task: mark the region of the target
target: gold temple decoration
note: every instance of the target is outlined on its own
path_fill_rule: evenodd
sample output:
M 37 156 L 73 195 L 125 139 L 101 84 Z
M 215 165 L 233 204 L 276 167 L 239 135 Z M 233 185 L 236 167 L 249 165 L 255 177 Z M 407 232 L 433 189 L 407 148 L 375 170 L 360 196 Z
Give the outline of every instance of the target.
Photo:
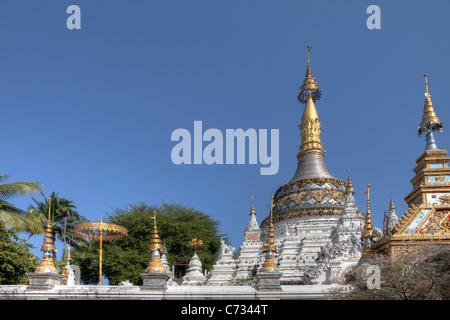
M 446 217 L 441 220 L 439 224 L 439 226 L 447 232 L 450 232 L 450 211 L 448 211 Z
M 367 194 L 367 213 L 366 213 L 364 229 L 362 232 L 361 237 L 363 241 L 363 251 L 362 255 L 360 259 L 360 263 L 363 261 L 371 263 L 373 262 L 374 252 L 373 244 L 374 232 L 371 220 L 370 205 L 370 183 L 367 186 L 367 191 L 361 191 L 365 194 Z
M 151 217 L 154 221 L 154 225 L 151 240 L 149 247 L 149 252 L 152 253 L 152 257 L 146 269 L 146 272 L 162 272 L 166 271 L 160 259 L 163 248 L 157 227 L 156 218 L 156 211 L 154 211 L 154 213 L 153 217 Z
M 425 101 L 423 113 L 422 120 L 418 128 L 419 134 L 432 131 L 437 131 L 435 130 L 442 131 L 443 126 L 441 122 L 437 116 L 434 110 L 431 100 L 431 95 L 429 90 L 434 84 L 428 85 L 427 79 L 429 74 L 425 74 L 425 83 L 426 88 L 425 97 Z
M 154 221 L 153 231 L 149 248 L 149 251 L 152 252 L 156 250 L 158 250 L 162 251 L 163 247 L 162 244 L 157 227 L 156 218 L 156 211 L 154 211 L 153 217 L 151 217 Z
M 62 280 L 61 281 L 61 285 L 67 285 L 68 276 L 69 276 L 70 261 L 72 261 L 70 249 L 70 243 L 66 246 L 68 246 L 68 251 L 66 259 L 64 259 L 68 262 L 63 270 L 63 276 L 64 276 Z
M 374 232 L 371 219 L 370 204 L 370 184 L 368 184 L 367 187 L 367 191 L 363 191 L 362 190 L 363 194 L 367 194 L 367 211 L 365 219 L 365 224 L 364 229 L 362 233 L 362 238 L 372 237 L 374 236 Z
M 391 193 L 390 197 L 390 201 L 389 210 L 391 211 L 395 209 L 395 206 L 393 202 L 392 193 Z
M 47 272 L 49 271 L 55 273 L 59 273 L 53 261 L 53 255 L 58 251 L 55 249 L 53 232 L 51 224 L 51 197 L 49 197 L 48 206 L 48 217 L 47 224 L 44 230 L 44 239 L 40 251 L 43 251 L 43 258 L 41 262 L 37 268 L 35 272 Z
M 199 239 L 195 238 L 190 241 L 189 240 L 189 245 L 194 247 L 195 253 L 197 249 L 197 247 L 199 247 L 203 245 L 203 241 Z
M 99 285 L 102 285 L 102 257 L 103 253 L 102 246 L 103 241 L 107 241 L 120 240 L 127 237 L 128 233 L 127 229 L 121 226 L 113 224 L 108 223 L 104 223 L 101 218 L 100 222 L 92 222 L 80 223 L 74 226 L 74 233 L 78 236 L 87 239 L 95 240 L 99 241 Z
M 445 195 L 441 197 L 440 198 L 441 202 L 444 204 L 450 204 L 450 195 Z
M 306 103 L 309 97 L 310 95 L 314 102 L 320 99 L 321 95 L 321 92 L 320 92 L 318 83 L 316 82 L 311 70 L 310 63 L 310 52 L 312 48 L 312 47 L 308 46 L 307 48 L 308 52 L 308 59 L 307 70 L 305 76 L 304 82 L 300 88 L 300 92 L 298 96 L 298 100 L 302 103 Z
M 304 81 L 300 89 L 298 100 L 306 105 L 302 116 L 301 123 L 299 126 L 302 140 L 297 157 L 299 157 L 303 154 L 309 152 L 318 152 L 324 155 L 325 153 L 320 139 L 321 125 L 314 102 L 320 99 L 321 93 L 319 87 L 312 74 L 310 64 L 310 53 L 311 47 L 308 47 L 308 62 L 307 69 Z
M 265 259 L 263 264 L 259 272 L 279 272 L 279 268 L 274 260 L 274 255 L 276 252 L 276 247 L 274 237 L 273 214 L 273 197 L 271 197 L 271 203 L 270 220 L 267 237 L 266 242 L 264 246 L 263 251 L 265 254 Z
M 349 194 L 354 192 L 354 189 L 351 181 L 350 170 L 349 168 L 348 170 L 348 180 L 346 188 L 346 193 Z
M 255 214 L 256 214 L 254 207 L 253 198 L 253 196 L 251 196 L 251 204 L 250 215 Z
M 438 148 L 434 139 L 433 131 L 442 131 L 443 124 L 437 117 L 432 104 L 430 90 L 433 84 L 428 85 L 428 75 L 425 73 L 425 103 L 421 122 L 418 128 L 418 134 L 427 133 L 427 144 L 425 150 L 416 160 L 416 165 L 413 169 L 415 176 L 409 181 L 412 185 L 412 190 L 404 199 L 409 209 L 403 214 L 395 225 L 393 233 L 376 243 L 374 247 L 375 252 L 387 253 L 395 258 L 426 245 L 450 245 L 449 215 L 450 211 L 449 199 L 450 189 L 450 170 L 449 165 L 450 157 L 446 156 L 447 151 Z M 394 206 L 392 202 L 390 208 Z

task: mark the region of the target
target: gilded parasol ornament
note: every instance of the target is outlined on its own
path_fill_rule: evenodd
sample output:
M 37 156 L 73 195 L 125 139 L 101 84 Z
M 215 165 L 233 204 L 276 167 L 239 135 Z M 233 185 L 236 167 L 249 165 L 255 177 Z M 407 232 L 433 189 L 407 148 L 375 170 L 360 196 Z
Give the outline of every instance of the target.
M 189 240 L 189 245 L 194 247 L 194 250 L 196 254 L 197 247 L 199 247 L 203 245 L 203 241 L 199 239 L 195 238 L 190 241 Z
M 75 226 L 74 231 L 75 234 L 80 237 L 89 240 L 95 240 L 99 241 L 99 285 L 102 285 L 102 241 L 111 241 L 120 240 L 127 237 L 128 233 L 127 229 L 121 226 L 113 224 L 103 222 L 101 217 L 100 222 L 90 222 L 80 223 Z

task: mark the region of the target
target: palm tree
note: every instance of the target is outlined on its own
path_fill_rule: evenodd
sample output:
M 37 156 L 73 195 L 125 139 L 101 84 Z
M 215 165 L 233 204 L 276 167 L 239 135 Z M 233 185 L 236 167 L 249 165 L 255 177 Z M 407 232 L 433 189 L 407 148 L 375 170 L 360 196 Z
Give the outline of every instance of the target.
M 6 227 L 9 227 L 17 231 L 39 232 L 42 228 L 41 224 L 33 217 L 28 217 L 26 212 L 16 207 L 11 203 L 6 201 L 13 197 L 26 195 L 42 191 L 43 185 L 37 182 L 26 181 L 22 182 L 4 183 L 10 177 L 7 175 L 0 175 L 0 221 L 2 221 Z
M 54 234 L 59 240 L 64 242 L 63 253 L 63 258 L 65 254 L 67 240 L 69 240 L 72 246 L 77 247 L 80 240 L 81 239 L 74 234 L 74 227 L 76 224 L 88 220 L 75 211 L 76 207 L 72 201 L 58 196 L 58 193 L 53 192 L 48 198 L 41 192 L 41 194 L 44 198 L 44 201 L 39 201 L 33 198 L 35 205 L 30 205 L 28 209 L 28 216 L 33 217 L 37 221 L 41 221 L 41 225 L 44 226 L 48 223 L 48 214 L 50 209 L 50 216 Z M 50 207 L 49 209 L 49 199 L 51 199 L 50 203 Z M 32 235 L 37 233 L 31 233 Z

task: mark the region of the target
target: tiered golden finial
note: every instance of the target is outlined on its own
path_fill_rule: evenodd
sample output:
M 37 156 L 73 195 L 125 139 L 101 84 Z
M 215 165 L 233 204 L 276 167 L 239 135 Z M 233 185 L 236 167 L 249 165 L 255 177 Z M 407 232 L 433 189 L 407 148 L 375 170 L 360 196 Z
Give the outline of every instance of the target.
M 68 251 L 67 256 L 65 260 L 69 262 L 72 261 L 71 255 L 71 251 L 70 242 L 68 245 Z
M 393 202 L 392 193 L 390 195 L 390 202 L 389 209 L 390 211 L 395 209 L 395 206 Z
M 308 63 L 306 75 L 303 83 L 300 89 L 298 100 L 306 105 L 302 116 L 300 127 L 300 133 L 302 140 L 297 157 L 299 157 L 303 154 L 309 152 L 318 152 L 324 155 L 325 153 L 320 139 L 321 127 L 317 111 L 315 107 L 314 102 L 320 99 L 321 93 L 319 87 L 312 74 L 310 66 L 310 58 L 309 53 L 312 47 L 308 47 Z
M 153 231 L 152 233 L 151 240 L 149 248 L 150 252 L 152 252 L 156 250 L 160 250 L 160 252 L 163 248 L 162 244 L 157 227 L 156 218 L 156 211 L 154 211 L 154 213 L 153 217 L 151 217 L 154 221 Z
M 367 211 L 365 219 L 365 224 L 364 229 L 362 233 L 362 238 L 372 237 L 374 236 L 374 232 L 371 219 L 370 204 L 370 184 L 368 184 L 367 187 L 367 191 L 361 191 L 365 194 L 367 194 Z
M 150 218 L 154 219 L 154 226 L 150 244 L 149 249 L 149 250 L 152 254 L 152 256 L 151 261 L 150 261 L 146 270 L 148 272 L 162 272 L 166 271 L 160 259 L 163 248 L 157 227 L 156 220 L 156 211 L 154 211 L 154 215 Z
M 307 69 L 304 81 L 300 89 L 300 92 L 298 96 L 298 99 L 301 103 L 305 104 L 307 101 L 310 96 L 314 102 L 320 99 L 321 96 L 321 92 L 320 92 L 318 83 L 316 82 L 311 70 L 310 63 L 310 52 L 312 48 L 308 46 L 307 48 L 308 52 Z
M 271 197 L 271 203 L 270 220 L 267 237 L 266 243 L 264 246 L 263 251 L 265 254 L 265 259 L 263 264 L 259 272 L 279 272 L 279 269 L 274 259 L 274 256 L 276 252 L 276 247 L 274 238 L 273 215 L 273 197 Z
M 443 126 L 441 122 L 437 116 L 434 110 L 431 100 L 431 95 L 429 90 L 434 84 L 428 85 L 427 79 L 429 74 L 424 74 L 425 80 L 426 89 L 425 96 L 425 101 L 422 119 L 421 123 L 418 127 L 418 131 L 419 135 L 423 133 L 428 133 L 432 131 L 442 131 Z
M 254 207 L 253 198 L 253 196 L 251 196 L 251 202 L 252 202 L 251 204 L 250 215 L 252 214 L 256 214 Z
M 350 174 L 350 169 L 348 169 L 348 180 L 346 188 L 346 193 L 348 194 L 352 194 L 354 193 L 354 189 L 352 185 Z
M 40 251 L 43 251 L 43 258 L 41 262 L 37 268 L 35 272 L 48 272 L 59 273 L 53 261 L 53 256 L 57 251 L 55 248 L 52 228 L 51 223 L 51 197 L 49 197 L 48 206 L 48 219 L 47 224 L 45 228 L 43 244 L 41 247 Z
M 361 191 L 365 194 L 367 194 L 367 213 L 366 213 L 364 229 L 362 232 L 361 237 L 363 241 L 363 252 L 359 262 L 365 261 L 371 263 L 373 259 L 374 254 L 373 243 L 374 232 L 371 219 L 370 204 L 370 183 L 367 186 L 367 191 Z
M 67 263 L 63 270 L 63 273 L 62 273 L 64 277 L 63 278 L 61 281 L 61 285 L 67 285 L 68 278 L 70 273 L 70 261 L 72 261 L 70 249 L 70 244 L 68 244 L 68 251 L 66 259 Z

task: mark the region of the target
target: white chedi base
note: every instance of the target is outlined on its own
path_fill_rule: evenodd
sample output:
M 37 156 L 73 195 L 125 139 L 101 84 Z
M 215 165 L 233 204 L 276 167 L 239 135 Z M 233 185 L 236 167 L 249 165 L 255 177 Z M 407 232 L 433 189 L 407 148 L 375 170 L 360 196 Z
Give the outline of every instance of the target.
M 235 248 L 229 245 L 227 245 L 223 239 L 221 239 L 220 258 L 214 266 L 207 280 L 208 284 L 225 284 L 231 282 L 236 276 L 236 262 L 234 258 L 234 252 Z
M 236 279 L 246 279 L 253 278 L 254 274 L 258 270 L 259 270 L 264 260 L 263 253 L 263 249 L 264 243 L 261 241 L 245 241 L 241 246 L 239 251 L 239 255 L 236 261 L 237 266 L 236 275 Z
M 191 260 L 190 260 L 187 272 L 182 278 L 183 280 L 183 284 L 196 284 L 202 283 L 206 281 L 206 277 L 203 275 L 202 270 L 202 264 L 197 254 L 195 253 Z

